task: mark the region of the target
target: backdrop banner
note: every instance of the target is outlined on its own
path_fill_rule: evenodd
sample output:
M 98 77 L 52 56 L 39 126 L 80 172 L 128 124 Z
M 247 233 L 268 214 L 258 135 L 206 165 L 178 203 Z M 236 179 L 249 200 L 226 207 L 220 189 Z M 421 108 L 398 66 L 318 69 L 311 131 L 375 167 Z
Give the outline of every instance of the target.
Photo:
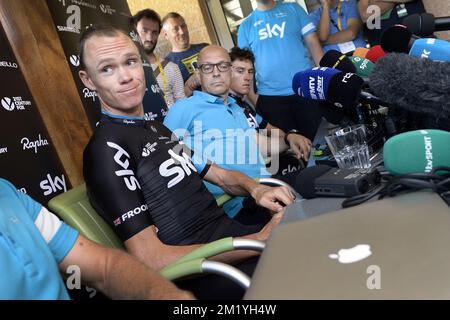
M 0 82 L 0 140 L 0 177 L 9 180 L 21 191 L 30 195 L 37 201 L 44 205 L 53 197 L 71 188 L 55 149 L 38 110 L 29 90 L 21 70 L 22 66 L 17 62 L 2 26 L 0 26 Z

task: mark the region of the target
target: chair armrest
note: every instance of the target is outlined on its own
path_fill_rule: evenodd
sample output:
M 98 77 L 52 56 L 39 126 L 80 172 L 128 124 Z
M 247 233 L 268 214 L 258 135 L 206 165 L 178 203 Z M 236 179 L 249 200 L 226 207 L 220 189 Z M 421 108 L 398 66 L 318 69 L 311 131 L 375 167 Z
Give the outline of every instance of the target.
M 190 252 L 171 264 L 172 265 L 200 258 L 208 258 L 215 255 L 228 251 L 233 250 L 233 237 L 228 237 L 226 238 L 220 239 L 203 245 L 199 248 Z
M 170 266 L 185 262 L 191 260 L 202 258 L 208 258 L 216 255 L 221 253 L 233 250 L 254 250 L 259 252 L 263 251 L 265 247 L 265 243 L 260 241 L 250 239 L 240 238 L 235 238 L 230 237 L 226 238 L 223 238 L 204 245 L 197 249 L 185 255 L 176 261 L 171 264 Z
M 161 275 L 170 280 L 174 280 L 186 276 L 201 273 L 210 273 L 220 275 L 225 277 L 235 282 L 243 288 L 248 289 L 250 285 L 250 278 L 245 274 L 241 271 L 231 266 L 224 263 L 206 260 L 202 258 L 191 260 L 175 264 L 170 265 L 165 268 L 161 271 Z

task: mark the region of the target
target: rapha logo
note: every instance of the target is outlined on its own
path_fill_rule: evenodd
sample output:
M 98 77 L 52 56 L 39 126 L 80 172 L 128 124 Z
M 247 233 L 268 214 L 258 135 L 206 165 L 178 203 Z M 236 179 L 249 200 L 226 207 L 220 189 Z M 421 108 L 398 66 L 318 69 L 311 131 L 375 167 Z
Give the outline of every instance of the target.
M 80 64 L 80 60 L 78 55 L 71 55 L 69 59 L 70 62 L 73 66 L 78 67 Z
M 25 110 L 25 106 L 31 106 L 31 101 L 27 101 L 22 99 L 23 98 L 19 96 L 17 97 L 10 98 L 8 97 L 4 97 L 1 101 L 3 108 L 9 111 L 13 111 L 14 109 L 21 110 Z
M 30 139 L 26 137 L 25 137 L 21 139 L 21 143 L 23 147 L 23 150 L 30 149 L 34 150 L 34 153 L 37 154 L 38 148 L 49 145 L 48 141 L 46 139 L 42 139 L 41 136 L 41 134 L 39 134 L 38 139 L 34 141 L 30 141 Z
M 111 8 L 111 6 L 110 5 L 100 4 L 100 6 L 99 6 L 101 11 L 106 14 L 113 15 L 116 11 L 115 9 Z
M 92 99 L 95 102 L 97 95 L 98 94 L 94 91 L 89 90 L 91 89 L 85 88 L 83 90 L 84 98 L 88 99 Z
M 67 189 L 64 175 L 61 175 L 61 177 L 57 176 L 53 177 L 49 174 L 47 174 L 47 179 L 41 181 L 40 184 L 41 189 L 44 190 L 44 195 L 47 196 L 56 192 L 61 191 L 67 191 Z

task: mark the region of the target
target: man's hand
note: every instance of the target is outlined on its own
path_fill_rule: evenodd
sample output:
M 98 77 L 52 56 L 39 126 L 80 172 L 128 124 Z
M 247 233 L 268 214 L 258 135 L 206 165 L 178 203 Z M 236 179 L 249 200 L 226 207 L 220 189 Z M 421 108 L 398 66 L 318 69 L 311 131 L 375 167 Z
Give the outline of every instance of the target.
M 201 86 L 201 83 L 199 77 L 194 73 L 187 79 L 184 85 L 185 93 L 186 97 L 188 97 L 192 95 L 192 92 L 196 89 Z
M 196 299 L 193 294 L 187 291 L 177 289 L 169 291 L 161 292 L 154 297 L 152 298 L 156 299 L 155 298 L 159 300 L 194 300 Z
M 294 197 L 290 190 L 286 186 L 276 187 L 271 187 L 259 184 L 252 191 L 251 195 L 255 200 L 258 205 L 266 208 L 275 213 L 283 211 L 283 207 L 293 203 Z
M 289 145 L 290 149 L 294 152 L 297 158 L 298 159 L 302 158 L 306 161 L 308 161 L 310 152 L 311 150 L 311 141 L 307 138 L 301 135 L 290 133 L 286 138 L 286 139 L 289 143 Z
M 257 240 L 265 242 L 268 238 L 273 228 L 277 226 L 281 220 L 284 214 L 284 210 L 281 212 L 273 215 L 271 220 L 257 233 L 251 238 L 253 238 Z

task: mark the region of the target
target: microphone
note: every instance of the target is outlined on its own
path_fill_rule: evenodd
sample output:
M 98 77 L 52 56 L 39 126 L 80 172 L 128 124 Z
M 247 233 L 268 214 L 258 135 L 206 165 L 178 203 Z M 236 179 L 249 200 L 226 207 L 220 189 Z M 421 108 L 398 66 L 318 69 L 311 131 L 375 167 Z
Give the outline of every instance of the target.
M 435 168 L 441 166 L 450 166 L 450 132 L 439 130 L 433 130 L 427 129 L 425 130 L 417 130 L 399 134 L 387 140 L 383 148 L 384 166 L 387 171 L 393 175 L 399 175 L 413 173 L 429 173 Z
M 407 111 L 422 113 L 431 116 L 437 121 L 450 119 L 450 63 L 446 62 L 438 62 L 427 59 L 423 59 L 400 53 L 392 53 L 379 60 L 370 76 L 369 85 L 372 92 L 383 101 Z
M 378 184 L 381 179 L 377 170 L 363 169 L 342 169 L 336 168 L 326 165 L 317 165 L 306 168 L 299 172 L 295 181 L 295 189 L 303 198 L 308 199 L 325 196 L 344 197 L 349 197 L 365 193 Z
M 423 13 L 421 14 L 413 14 L 408 16 L 403 19 L 402 23 L 414 34 L 418 36 L 426 37 L 432 35 L 436 31 L 445 31 L 450 30 L 450 17 L 443 17 L 435 18 L 433 14 L 427 13 Z
M 365 57 L 367 59 L 374 63 L 376 63 L 377 62 L 379 58 L 383 57 L 387 54 L 385 52 L 380 45 L 375 45 L 377 46 L 372 47 L 367 53 Z
M 354 58 L 355 57 L 366 58 L 366 55 L 369 50 L 370 49 L 360 47 L 358 49 L 357 47 L 353 53 Z
M 349 57 L 349 59 L 353 64 L 355 67 L 356 71 L 355 73 L 359 76 L 363 78 L 368 78 L 371 73 L 375 65 L 374 63 L 367 59 L 356 56 L 351 56 L 353 57 Z
M 348 73 L 342 72 L 336 69 L 324 67 L 317 67 L 299 72 L 294 75 L 292 82 L 293 91 L 300 96 L 307 99 L 327 101 L 340 108 L 350 108 L 355 105 L 365 81 L 360 77 L 353 73 Z
M 380 39 L 380 43 L 382 48 L 385 52 L 395 52 L 408 53 L 414 42 L 418 38 L 412 34 L 412 32 L 404 25 L 397 24 L 390 27 L 385 30 L 382 34 Z
M 410 56 L 425 58 L 436 61 L 443 61 L 450 62 L 450 42 L 443 40 L 432 38 L 427 38 L 423 39 L 419 39 L 415 41 L 409 53 Z
M 328 50 L 324 55 L 320 61 L 319 64 L 321 67 L 325 67 L 334 68 L 344 72 L 347 72 L 356 73 L 356 69 L 354 65 L 349 59 L 346 55 L 336 50 Z

